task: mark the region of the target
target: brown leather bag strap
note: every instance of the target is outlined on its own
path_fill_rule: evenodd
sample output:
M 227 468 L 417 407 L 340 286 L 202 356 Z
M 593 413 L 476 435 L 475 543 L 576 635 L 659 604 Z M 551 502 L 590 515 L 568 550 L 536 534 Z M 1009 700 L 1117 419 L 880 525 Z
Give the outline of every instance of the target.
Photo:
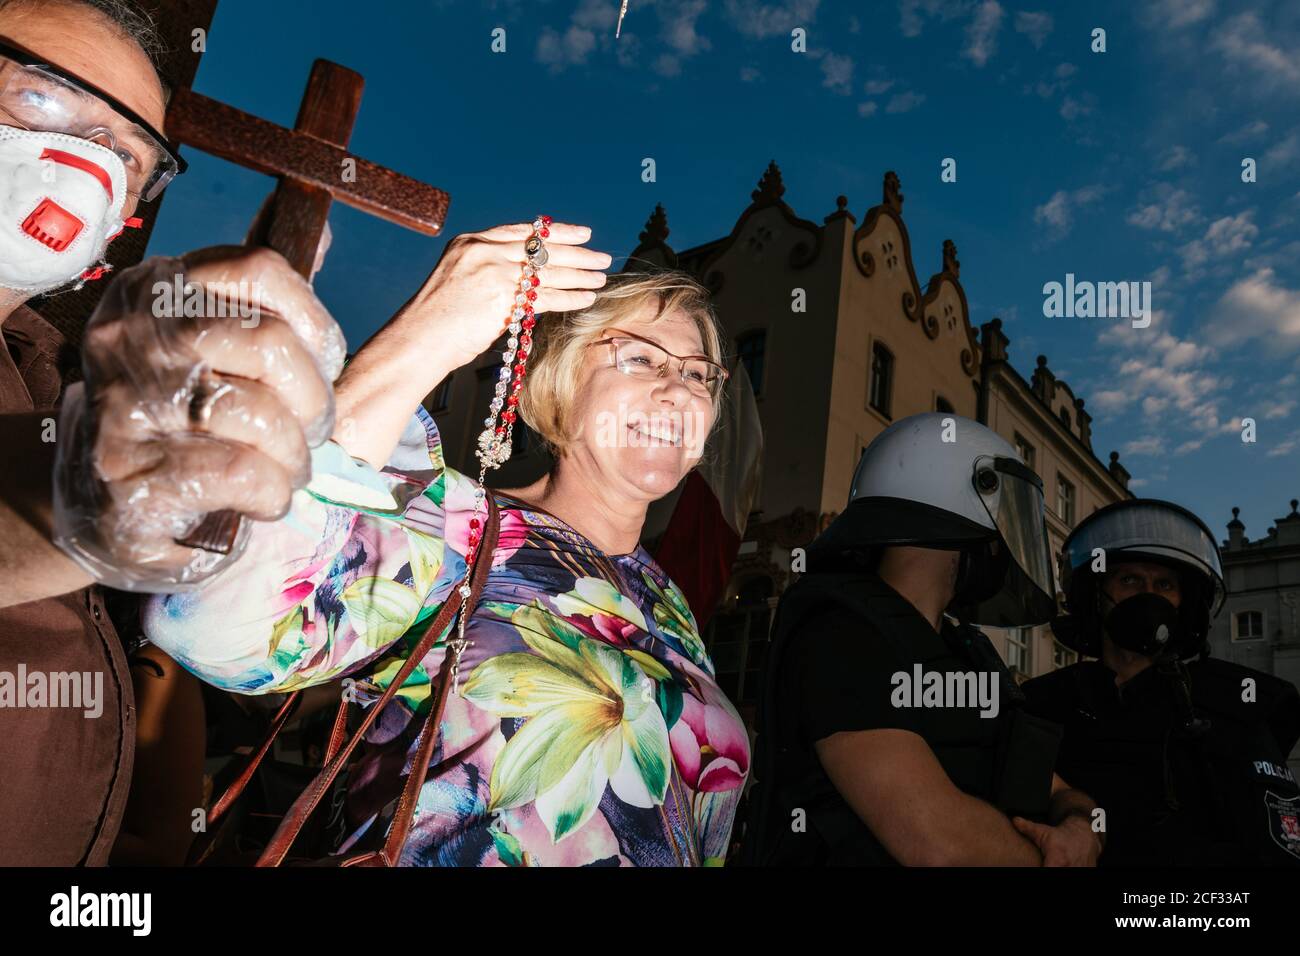
M 346 740 L 346 729 L 349 706 L 349 696 L 345 693 L 342 697 L 331 732 L 327 749 L 324 757 L 323 764 L 328 764 L 338 752 Z
M 282 705 L 272 719 L 261 745 L 250 755 L 240 772 L 209 811 L 206 822 L 208 826 L 216 823 L 229 809 L 245 789 L 276 738 L 296 709 L 301 700 L 301 691 L 292 691 L 285 699 Z
M 412 825 L 415 806 L 426 779 L 433 753 L 441 736 L 440 725 L 449 690 L 452 654 L 447 653 L 440 668 L 430 710 L 421 729 L 412 766 L 394 814 L 382 852 L 385 863 L 389 866 L 396 866 Z M 471 607 L 475 603 L 472 594 Z
M 444 632 L 452 625 L 464 602 L 460 594 L 461 581 L 452 590 L 442 608 L 379 699 L 367 708 L 363 721 L 342 749 L 325 765 L 309 787 L 291 806 L 257 862 L 257 867 L 275 867 L 281 863 L 310 816 L 370 727 Z M 471 614 L 486 581 L 496 544 L 499 525 L 499 512 L 490 493 L 486 498 L 489 508 L 488 519 L 470 580 L 470 594 L 465 614 Z M 443 690 L 430 712 L 431 717 L 436 708 L 440 715 L 446 694 Z M 444 653 L 439 684 L 443 684 L 442 673 L 449 672 L 448 662 L 452 655 Z M 412 770 L 412 775 L 420 770 L 417 764 Z

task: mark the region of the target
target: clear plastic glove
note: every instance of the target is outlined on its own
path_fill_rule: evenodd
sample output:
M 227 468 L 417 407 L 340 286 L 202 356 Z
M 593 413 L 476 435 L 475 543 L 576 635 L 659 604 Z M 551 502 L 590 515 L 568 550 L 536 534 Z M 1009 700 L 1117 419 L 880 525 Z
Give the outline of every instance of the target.
M 227 555 L 178 545 L 210 512 L 230 509 L 257 520 L 275 521 L 287 512 L 293 491 L 311 480 L 310 450 L 331 436 L 334 416 L 333 382 L 341 371 L 347 348 L 342 332 L 304 279 L 278 254 L 263 248 L 213 247 L 178 258 L 153 258 L 121 273 L 111 284 L 87 325 L 83 346 L 84 382 L 68 389 L 59 418 L 53 494 L 55 543 L 102 583 L 124 590 L 166 593 L 187 590 L 238 560 L 247 541 L 248 521 Z

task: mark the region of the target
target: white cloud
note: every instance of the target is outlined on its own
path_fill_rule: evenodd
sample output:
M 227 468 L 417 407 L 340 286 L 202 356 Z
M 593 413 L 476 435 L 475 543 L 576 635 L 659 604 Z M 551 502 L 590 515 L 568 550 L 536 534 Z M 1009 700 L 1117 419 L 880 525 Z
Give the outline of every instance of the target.
M 966 31 L 967 44 L 962 53 L 979 67 L 983 67 L 996 52 L 998 34 L 1004 14 L 1003 10 L 997 0 L 985 0 L 980 5 Z
M 858 104 L 857 110 L 860 117 L 865 118 L 872 116 L 878 111 L 878 104 L 872 101 L 865 101 Z
M 750 66 L 745 66 L 740 69 L 740 78 L 742 82 L 749 83 L 755 82 L 761 77 L 761 73 L 757 68 Z
M 1228 144 L 1239 143 L 1249 139 L 1255 139 L 1268 131 L 1270 125 L 1262 120 L 1256 120 L 1231 133 L 1225 134 L 1217 142 Z
M 586 62 L 588 56 L 596 46 L 596 37 L 593 31 L 572 23 L 562 34 L 549 27 L 544 28 L 538 40 L 536 55 L 538 61 L 549 68 L 553 72 L 558 72 L 569 66 L 579 65 Z
M 1290 432 L 1283 440 L 1273 445 L 1266 453 L 1266 457 L 1279 457 L 1289 454 L 1297 448 L 1300 444 L 1300 430 Z
M 680 58 L 668 53 L 661 53 L 655 60 L 652 67 L 656 73 L 666 77 L 674 77 L 680 75 L 681 71 L 681 65 Z
M 660 0 L 659 12 L 664 25 L 664 33 L 667 43 L 674 51 L 682 56 L 693 56 L 711 48 L 711 42 L 697 32 L 696 25 L 699 17 L 705 12 L 707 5 L 706 0 L 682 0 L 665 4 Z
M 1206 330 L 1207 340 L 1218 345 L 1238 344 L 1253 339 L 1259 339 L 1274 353 L 1279 349 L 1292 350 L 1300 348 L 1300 289 L 1288 288 L 1278 283 L 1273 269 L 1263 268 L 1233 284 L 1223 295 L 1212 312 L 1214 320 Z
M 1277 143 L 1265 153 L 1262 160 L 1263 164 L 1276 174 L 1300 157 L 1300 134 L 1292 132 L 1288 137 Z
M 1183 227 L 1196 222 L 1202 218 L 1189 193 L 1184 190 L 1171 188 L 1166 184 L 1161 184 L 1156 190 L 1157 195 L 1152 201 L 1139 205 L 1127 217 L 1128 223 L 1143 229 L 1175 232 Z
M 969 5 L 963 0 L 901 0 L 899 7 L 901 33 L 908 38 L 918 36 L 922 31 L 925 18 L 930 17 L 946 21 L 967 13 Z
M 1288 398 L 1283 400 L 1278 401 L 1267 407 L 1263 417 L 1267 419 L 1286 418 L 1295 408 L 1298 402 L 1294 399 Z
M 1101 184 L 1094 184 L 1071 191 L 1059 190 L 1050 197 L 1048 201 L 1036 207 L 1033 214 L 1035 224 L 1047 227 L 1049 240 L 1061 239 L 1070 231 L 1076 210 L 1099 200 L 1104 195 L 1105 189 Z
M 796 27 L 808 28 L 815 19 L 820 0 L 789 0 L 783 3 L 766 3 L 761 0 L 726 0 L 724 7 L 726 15 L 743 36 L 753 39 L 765 39 L 777 36 L 789 37 L 791 31 Z
M 1187 148 L 1181 145 L 1173 145 L 1164 155 L 1159 167 L 1160 171 L 1169 172 L 1194 163 L 1194 156 Z
M 1208 262 L 1212 257 L 1223 258 L 1248 249 L 1260 231 L 1252 221 L 1254 209 L 1229 217 L 1223 217 L 1210 224 L 1204 237 L 1186 244 L 1179 250 L 1184 262 L 1184 267 L 1189 271 Z
M 1149 12 L 1153 20 L 1165 28 L 1178 29 L 1206 19 L 1214 12 L 1215 0 L 1156 0 L 1150 4 Z
M 1021 11 L 1016 14 L 1014 29 L 1028 38 L 1035 48 L 1040 48 L 1047 37 L 1053 29 L 1053 19 L 1050 14 L 1043 12 L 1037 12 Z
M 1121 449 L 1124 455 L 1134 456 L 1139 455 L 1163 455 L 1166 451 L 1166 443 L 1164 437 L 1153 435 L 1124 443 Z
M 1077 99 L 1067 95 L 1063 100 L 1059 112 L 1065 120 L 1072 121 L 1082 116 L 1087 115 L 1093 112 L 1092 98 L 1090 94 L 1084 94 L 1083 98 Z
M 1300 84 L 1300 54 L 1270 42 L 1269 32 L 1253 11 L 1238 15 L 1218 26 L 1212 44 L 1232 65 L 1260 76 L 1272 87 L 1294 91 Z
M 853 84 L 852 78 L 854 67 L 854 60 L 848 56 L 827 52 L 821 59 L 821 67 L 823 74 L 823 85 L 841 95 L 848 95 L 852 92 Z
M 908 112 L 920 106 L 927 97 L 912 90 L 894 95 L 886 106 L 886 112 L 891 114 Z
M 1205 367 L 1216 358 L 1217 349 L 1171 334 L 1169 314 L 1157 309 L 1148 328 L 1135 330 L 1127 321 L 1102 328 L 1097 337 L 1098 347 L 1113 350 L 1118 366 L 1088 403 L 1108 419 L 1120 416 L 1133 421 L 1140 411 L 1146 434 L 1125 448 L 1127 454 L 1173 455 L 1186 454 L 1232 425 L 1223 419 L 1221 405 L 1232 382 Z
M 891 80 L 873 80 L 867 82 L 864 86 L 864 91 L 867 96 L 877 96 L 882 94 L 894 86 L 895 81 Z

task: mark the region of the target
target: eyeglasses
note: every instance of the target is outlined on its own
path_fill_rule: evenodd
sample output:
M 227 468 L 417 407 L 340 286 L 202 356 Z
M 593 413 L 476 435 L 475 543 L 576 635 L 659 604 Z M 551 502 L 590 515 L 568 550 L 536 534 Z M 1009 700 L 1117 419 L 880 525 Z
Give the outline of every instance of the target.
M 677 356 L 652 341 L 618 329 L 611 329 L 616 335 L 594 341 L 587 346 L 608 346 L 612 348 L 616 367 L 624 374 L 641 378 L 657 378 L 667 375 L 670 363 L 676 360 L 681 380 L 692 393 L 701 397 L 715 398 L 730 374 L 723 366 L 703 356 Z
M 34 131 L 66 133 L 107 147 L 121 159 L 126 169 L 128 191 L 145 202 L 155 199 L 174 177 L 186 171 L 187 163 L 161 133 L 117 99 L 72 74 L 0 39 L 0 122 Z

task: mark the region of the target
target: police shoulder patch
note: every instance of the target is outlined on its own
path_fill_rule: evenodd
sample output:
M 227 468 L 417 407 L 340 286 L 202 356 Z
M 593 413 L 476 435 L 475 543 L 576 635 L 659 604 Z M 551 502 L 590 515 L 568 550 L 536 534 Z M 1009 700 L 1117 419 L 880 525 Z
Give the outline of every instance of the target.
M 1275 842 L 1287 852 L 1300 860 L 1300 796 L 1285 798 L 1266 790 L 1264 797 L 1269 823 L 1270 834 Z

